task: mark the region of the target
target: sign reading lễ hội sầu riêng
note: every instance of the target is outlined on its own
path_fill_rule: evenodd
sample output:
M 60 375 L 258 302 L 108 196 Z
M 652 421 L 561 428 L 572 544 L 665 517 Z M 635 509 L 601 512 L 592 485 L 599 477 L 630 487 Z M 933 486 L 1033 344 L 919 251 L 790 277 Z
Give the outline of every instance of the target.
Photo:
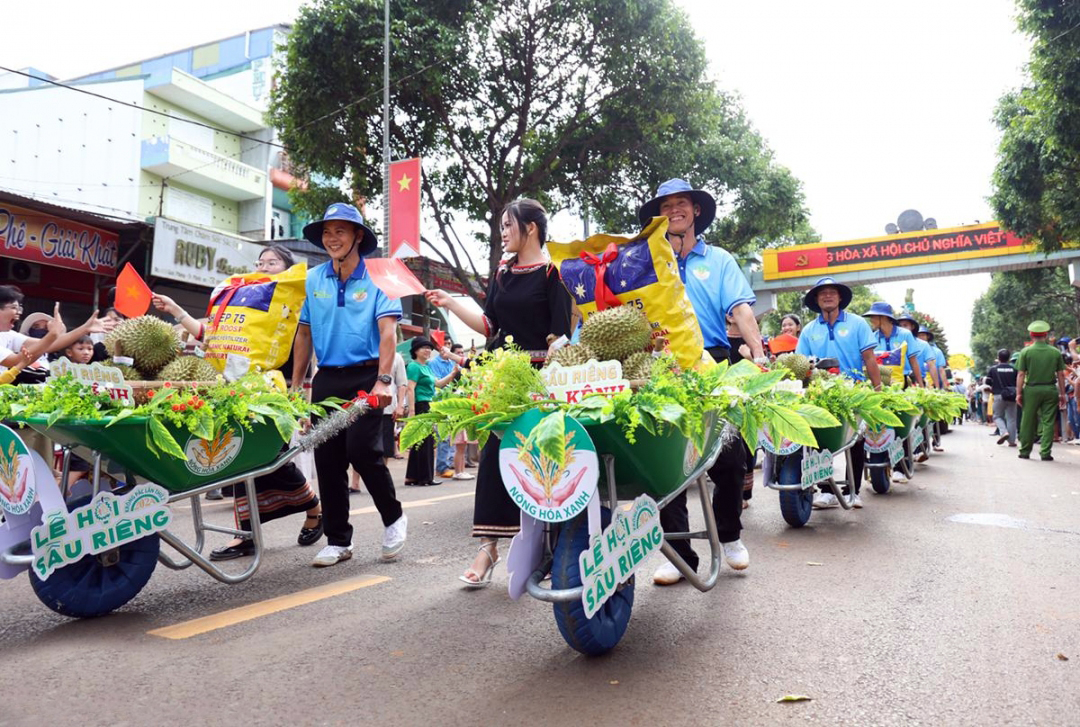
M 804 454 L 801 466 L 801 483 L 805 488 L 827 480 L 834 476 L 833 455 L 829 450 L 819 450 Z
M 664 540 L 659 518 L 659 510 L 654 500 L 647 495 L 641 495 L 633 503 L 628 513 L 617 509 L 609 526 L 590 539 L 589 547 L 579 555 L 579 566 L 583 588 L 582 603 L 587 617 L 591 618 L 607 600 L 615 594 L 619 585 L 626 582 L 649 555 L 660 548 Z
M 168 506 L 168 491 L 157 485 L 146 484 L 137 486 L 127 494 L 118 496 L 102 491 L 88 504 L 68 512 L 58 510 L 43 514 L 43 522 L 31 531 L 32 570 L 40 580 L 45 580 L 57 569 L 78 561 L 85 557 L 106 551 L 166 529 L 171 521 L 171 512 Z

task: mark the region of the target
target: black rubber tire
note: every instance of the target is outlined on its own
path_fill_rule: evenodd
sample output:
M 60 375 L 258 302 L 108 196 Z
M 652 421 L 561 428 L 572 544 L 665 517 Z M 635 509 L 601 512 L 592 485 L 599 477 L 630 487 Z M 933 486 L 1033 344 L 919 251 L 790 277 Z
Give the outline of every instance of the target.
M 810 487 L 799 491 L 779 491 L 781 511 L 783 518 L 790 526 L 798 528 L 804 526 L 809 520 L 813 510 L 814 487 Z M 783 485 L 798 484 L 801 480 L 802 449 L 799 452 L 782 458 L 777 472 L 777 483 Z
M 160 538 L 156 533 L 118 547 L 118 562 L 107 566 L 101 562 L 100 557 L 112 554 L 116 551 L 87 556 L 79 561 L 58 569 L 45 581 L 40 580 L 32 568 L 28 573 L 35 594 L 43 604 L 59 614 L 74 618 L 88 618 L 104 615 L 124 605 L 136 596 L 148 582 L 155 569 L 160 548 Z M 82 497 L 68 503 L 69 511 L 88 502 L 90 498 Z
M 580 600 L 553 604 L 555 620 L 561 634 L 568 645 L 580 653 L 590 656 L 602 655 L 615 647 L 624 635 L 630 619 L 634 598 L 635 585 L 633 576 L 590 618 L 586 618 L 583 605 Z M 576 588 L 582 585 L 579 567 L 579 556 L 588 546 L 589 537 L 587 513 L 583 513 L 561 526 L 554 551 L 551 577 L 552 589 Z M 610 510 L 602 507 L 602 523 L 605 528 L 610 523 Z
M 878 494 L 888 494 L 890 486 L 890 473 L 888 469 L 884 468 L 869 468 L 871 484 L 874 492 Z

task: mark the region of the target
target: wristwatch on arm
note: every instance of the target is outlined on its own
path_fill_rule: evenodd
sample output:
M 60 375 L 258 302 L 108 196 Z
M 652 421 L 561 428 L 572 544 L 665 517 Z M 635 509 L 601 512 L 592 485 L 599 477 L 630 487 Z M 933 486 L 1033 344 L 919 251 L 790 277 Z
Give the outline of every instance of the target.
M 391 376 L 386 374 L 381 374 L 383 375 L 378 375 L 377 380 L 382 383 L 387 385 L 392 384 L 393 380 Z

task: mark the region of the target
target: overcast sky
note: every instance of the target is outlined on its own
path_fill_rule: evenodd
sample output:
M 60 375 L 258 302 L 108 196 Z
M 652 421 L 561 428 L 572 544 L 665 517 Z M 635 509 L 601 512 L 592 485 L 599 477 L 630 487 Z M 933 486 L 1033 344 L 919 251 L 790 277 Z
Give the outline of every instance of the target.
M 1013 0 L 907 0 L 898 4 L 861 0 L 678 0 L 706 42 L 713 73 L 720 86 L 740 94 L 751 119 L 782 162 L 803 182 L 813 225 L 826 241 L 875 236 L 904 209 L 915 208 L 944 227 L 993 219 L 986 201 L 998 137 L 990 116 L 1001 93 L 1020 84 L 1030 45 L 1015 29 Z M 30 3 L 5 3 L 0 63 L 17 68 L 32 66 L 61 78 L 78 76 L 296 18 L 298 0 L 262 0 L 258 3 L 223 3 L 217 0 L 187 0 L 181 13 L 173 6 L 118 0 L 97 3 L 41 1 Z M 967 351 L 971 304 L 990 282 L 987 274 L 876 286 L 891 303 L 900 304 L 906 287 L 914 287 L 916 307 L 940 318 L 955 351 Z

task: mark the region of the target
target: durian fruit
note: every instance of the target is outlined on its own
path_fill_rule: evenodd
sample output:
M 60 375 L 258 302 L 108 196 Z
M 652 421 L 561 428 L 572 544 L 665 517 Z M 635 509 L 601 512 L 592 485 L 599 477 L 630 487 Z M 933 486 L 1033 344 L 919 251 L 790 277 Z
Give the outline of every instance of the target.
M 811 381 L 815 381 L 822 380 L 830 378 L 831 374 L 824 370 L 815 368 L 811 374 Z
M 573 366 L 587 363 L 591 359 L 596 358 L 596 355 L 589 347 L 582 344 L 569 344 L 558 349 L 546 362 L 545 366 L 556 362 L 563 366 Z
M 882 386 L 885 387 L 892 385 L 892 368 L 888 366 L 880 366 L 879 368 Z
M 631 306 L 623 305 L 592 313 L 583 323 L 580 334 L 580 342 L 594 351 L 598 360 L 622 360 L 632 354 L 646 350 L 651 343 L 651 325 L 643 312 Z
M 651 377 L 654 358 L 649 352 L 638 352 L 628 356 L 622 364 L 623 377 L 631 381 L 638 380 L 644 380 Z
M 111 367 L 119 369 L 123 376 L 125 381 L 135 381 L 142 380 L 141 374 L 134 368 L 128 365 L 115 363 L 112 359 L 108 359 L 105 364 Z
M 159 380 L 170 381 L 214 381 L 219 373 L 214 367 L 202 358 L 195 356 L 181 356 L 162 368 L 157 375 Z
M 164 321 L 153 316 L 145 315 L 139 317 L 122 321 L 105 338 L 105 345 L 111 357 L 120 355 L 134 359 L 135 367 L 144 376 L 151 377 L 179 356 L 181 344 L 173 327 Z
M 809 376 L 811 372 L 810 360 L 805 355 L 796 353 L 785 353 L 777 357 L 776 363 L 790 372 L 796 380 L 805 381 Z

